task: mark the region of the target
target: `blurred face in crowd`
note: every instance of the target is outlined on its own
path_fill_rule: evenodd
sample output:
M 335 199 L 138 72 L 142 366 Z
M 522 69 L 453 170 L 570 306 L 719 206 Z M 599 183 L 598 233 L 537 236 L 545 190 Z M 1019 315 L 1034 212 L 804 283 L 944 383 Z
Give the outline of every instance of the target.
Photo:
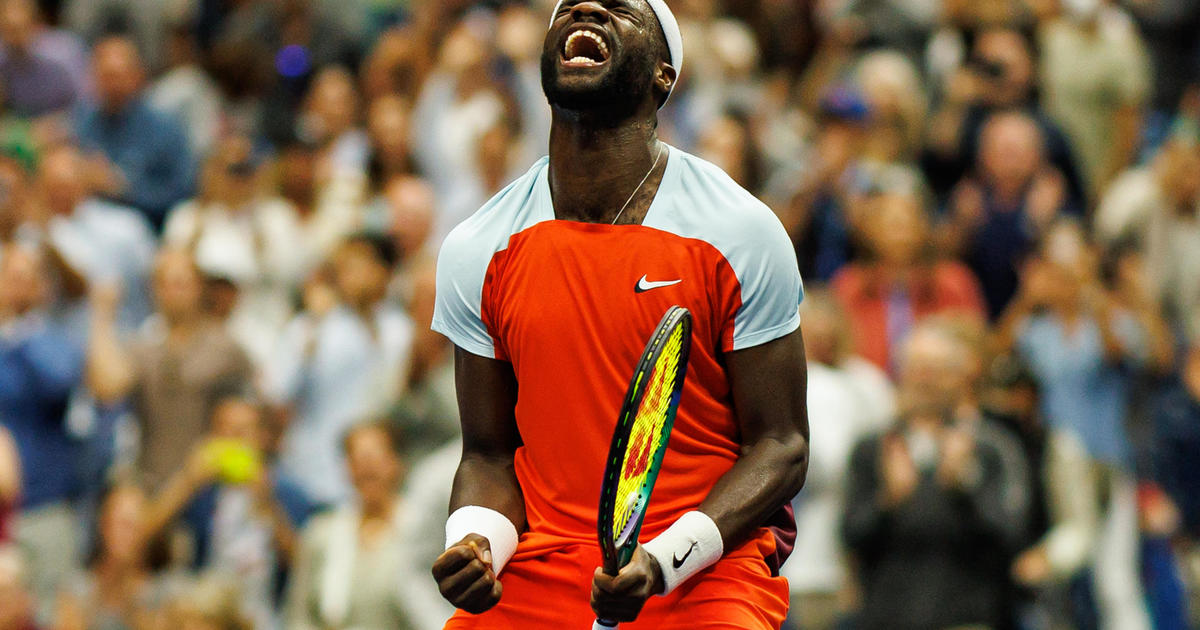
M 1008 29 L 994 29 L 983 32 L 976 41 L 975 50 L 976 72 L 983 83 L 982 95 L 986 102 L 995 107 L 1017 106 L 1023 104 L 1028 98 L 1035 79 L 1035 69 L 1029 44 L 1019 32 Z
M 145 496 L 137 486 L 127 485 L 116 488 L 109 493 L 100 509 L 99 520 L 99 531 L 104 555 L 107 560 L 126 565 L 135 565 L 141 562 L 143 551 L 143 532 L 146 504 Z
M 380 427 L 369 426 L 354 431 L 347 438 L 345 443 L 347 460 L 351 481 L 364 504 L 377 506 L 385 504 L 392 499 L 399 483 L 402 472 L 402 463 L 388 434 Z
M 1164 146 L 1158 159 L 1161 185 L 1165 194 L 1179 211 L 1190 214 L 1196 212 L 1200 201 L 1200 147 L 1177 141 L 1169 141 Z
M 717 165 L 741 185 L 746 186 L 749 178 L 747 171 L 749 152 L 754 151 L 749 129 L 731 116 L 722 116 L 709 125 L 702 134 L 699 140 L 699 156 Z
M 376 99 L 372 102 L 368 112 L 368 132 L 377 156 L 386 166 L 396 168 L 404 166 L 408 159 L 410 150 L 409 131 L 411 115 L 407 102 L 396 95 L 387 95 Z
M 894 269 L 911 266 L 918 262 L 928 244 L 929 228 L 929 220 L 919 199 L 913 195 L 895 193 L 884 195 L 874 201 L 873 219 L 868 222 L 867 233 L 869 245 L 883 267 Z
M 253 158 L 253 148 L 250 140 L 242 136 L 234 136 L 221 141 L 210 164 L 210 181 L 213 188 L 210 192 L 211 196 L 233 210 L 240 209 L 253 200 L 256 194 L 256 181 L 257 167 Z
M 816 150 L 825 172 L 832 174 L 840 173 L 847 168 L 861 155 L 864 145 L 864 126 L 853 121 L 833 119 L 824 122 L 820 127 L 816 145 Z
M 136 46 L 129 39 L 114 37 L 100 41 L 93 50 L 93 71 L 98 100 L 104 109 L 111 112 L 119 110 L 124 107 L 136 97 L 142 87 L 144 79 L 144 70 Z
M 353 77 L 345 71 L 339 68 L 325 69 L 315 78 L 308 97 L 308 112 L 311 116 L 311 123 L 316 124 L 315 135 L 324 140 L 332 140 L 353 127 L 358 120 L 358 96 Z
M 84 181 L 84 168 L 83 159 L 77 148 L 67 145 L 63 145 L 46 153 L 39 162 L 40 193 L 50 210 L 58 214 L 67 215 L 73 213 L 77 205 L 89 194 Z
M 1084 285 L 1097 274 L 1097 258 L 1080 226 L 1070 221 L 1054 225 L 1047 233 L 1040 253 L 1048 301 L 1052 307 L 1071 308 L 1077 306 L 1082 296 Z
M 203 280 L 190 255 L 183 251 L 169 250 L 159 254 L 153 278 L 154 294 L 159 311 L 169 321 L 178 321 L 194 317 L 202 308 L 203 291 L 204 285 Z
M 667 45 L 656 15 L 644 0 L 618 0 L 612 3 L 603 3 L 590 0 L 567 0 L 556 15 L 544 41 L 541 65 L 543 90 L 552 106 L 569 111 L 601 113 L 608 117 L 620 119 L 632 114 L 643 102 L 653 88 L 658 63 L 668 58 Z
M 0 319 L 11 316 L 22 316 L 41 306 L 47 298 L 47 280 L 43 260 L 36 252 L 19 245 L 5 246 L 0 255 Z
M 950 332 L 930 326 L 916 328 L 905 342 L 902 350 L 899 380 L 899 401 L 904 417 L 949 420 L 954 410 L 965 394 L 967 376 L 970 366 L 969 353 L 964 344 Z
M 979 154 L 979 166 L 987 182 L 1006 193 L 1022 191 L 1031 181 L 1043 164 L 1043 140 L 1040 130 L 1032 119 L 1021 113 L 1007 113 L 994 116 L 987 122 L 981 134 Z
M 805 299 L 801 306 L 802 316 L 804 323 L 804 337 L 807 360 L 828 366 L 836 366 L 840 364 L 844 354 L 848 335 L 845 315 L 834 299 L 826 292 L 820 289 L 807 292 Z
M 213 413 L 211 433 L 215 438 L 233 440 L 257 449 L 262 447 L 262 415 L 260 409 L 250 401 L 236 398 L 230 398 L 221 402 Z
M 26 52 L 31 44 L 35 34 L 36 18 L 37 9 L 32 0 L 0 0 L 0 40 L 14 52 Z
M 27 630 L 32 625 L 33 598 L 24 584 L 25 574 L 24 564 L 15 547 L 0 547 L 0 630 Z
M 393 179 L 383 191 L 391 213 L 391 227 L 389 232 L 399 251 L 405 256 L 418 252 L 425 248 L 432 231 L 436 198 L 431 186 L 419 178 L 405 176 Z
M 368 244 L 355 241 L 349 241 L 340 247 L 334 257 L 333 264 L 336 287 L 343 300 L 356 309 L 362 309 L 373 305 L 385 296 L 392 271 L 385 262 L 378 257 L 374 249 Z

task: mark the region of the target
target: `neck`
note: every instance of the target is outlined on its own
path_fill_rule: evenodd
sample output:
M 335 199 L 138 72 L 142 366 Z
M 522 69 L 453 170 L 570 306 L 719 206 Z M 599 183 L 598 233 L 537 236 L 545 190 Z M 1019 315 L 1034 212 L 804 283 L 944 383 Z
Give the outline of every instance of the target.
M 551 131 L 549 182 L 558 217 L 598 223 L 611 221 L 651 168 L 660 150 L 653 118 L 640 115 L 616 124 L 597 124 L 586 116 L 555 108 Z

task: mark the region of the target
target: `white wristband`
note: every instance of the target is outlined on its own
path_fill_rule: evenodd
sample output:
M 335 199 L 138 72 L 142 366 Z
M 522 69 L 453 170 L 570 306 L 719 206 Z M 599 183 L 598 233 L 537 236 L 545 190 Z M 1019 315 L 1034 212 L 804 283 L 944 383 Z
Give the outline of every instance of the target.
M 657 560 L 663 573 L 665 589 L 663 595 L 669 594 L 678 586 L 694 575 L 719 561 L 724 552 L 722 536 L 714 521 L 702 512 L 692 511 L 683 515 L 663 533 L 643 545 L 644 550 Z
M 469 534 L 477 534 L 487 539 L 491 550 L 493 571 L 498 575 L 514 553 L 518 544 L 519 536 L 516 528 L 510 520 L 502 514 L 494 510 L 479 506 L 465 506 L 453 511 L 446 523 L 446 550 L 458 543 Z

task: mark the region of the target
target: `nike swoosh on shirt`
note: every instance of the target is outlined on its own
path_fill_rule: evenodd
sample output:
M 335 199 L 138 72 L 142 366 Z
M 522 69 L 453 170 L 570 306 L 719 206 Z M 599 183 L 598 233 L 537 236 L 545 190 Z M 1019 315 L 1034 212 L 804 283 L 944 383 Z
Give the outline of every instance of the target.
M 643 275 L 639 280 L 635 287 L 635 292 L 640 293 L 660 288 L 672 286 L 681 283 L 682 279 L 670 281 L 656 281 L 652 282 L 647 280 L 647 275 Z
M 672 561 L 673 568 L 677 570 L 684 564 L 696 546 L 697 542 L 693 541 L 687 552 L 680 559 L 677 554 L 673 554 Z

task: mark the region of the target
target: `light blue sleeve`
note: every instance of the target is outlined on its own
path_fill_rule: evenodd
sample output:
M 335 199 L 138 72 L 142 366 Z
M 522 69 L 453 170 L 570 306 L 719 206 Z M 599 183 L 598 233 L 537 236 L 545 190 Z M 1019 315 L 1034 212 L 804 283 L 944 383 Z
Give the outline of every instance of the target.
M 794 247 L 782 225 L 772 212 L 764 206 L 750 224 L 751 234 L 727 254 L 740 283 L 742 303 L 735 315 L 732 347 L 725 350 L 739 350 L 764 344 L 794 332 L 800 325 L 799 306 L 805 294 Z
M 467 222 L 453 230 L 442 246 L 437 263 L 435 308 L 431 328 L 446 337 L 457 346 L 471 353 L 488 358 L 496 358 L 494 341 L 482 318 L 482 295 L 485 276 L 492 252 L 489 248 L 478 243 L 472 249 L 471 225 Z

